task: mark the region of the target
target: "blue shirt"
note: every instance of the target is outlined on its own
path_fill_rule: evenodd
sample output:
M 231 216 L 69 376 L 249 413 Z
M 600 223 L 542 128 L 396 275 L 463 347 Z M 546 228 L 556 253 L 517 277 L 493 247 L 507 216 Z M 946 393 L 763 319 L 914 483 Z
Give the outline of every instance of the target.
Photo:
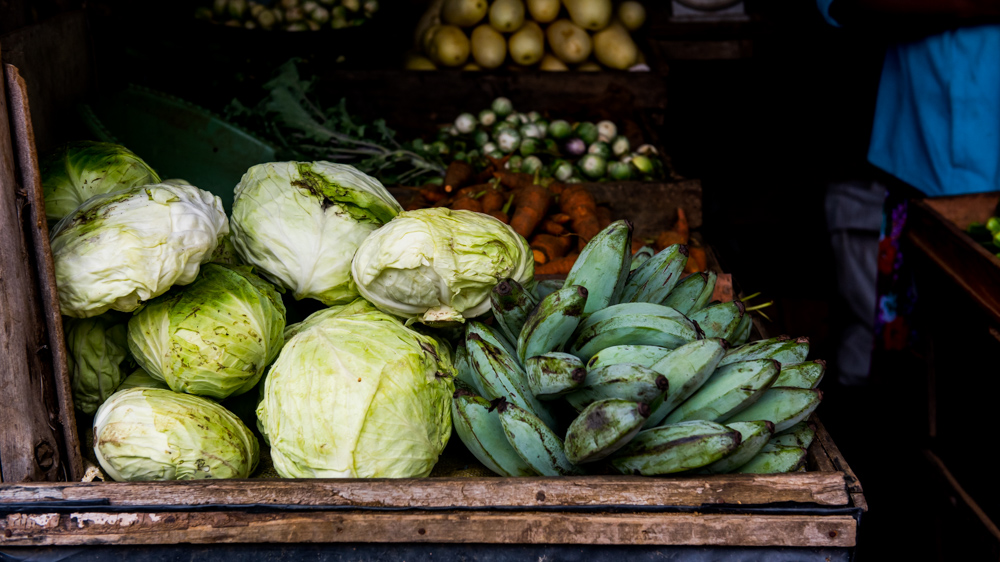
M 881 77 L 868 156 L 871 163 L 930 196 L 939 196 L 1000 190 L 1000 25 L 981 25 L 948 31 L 912 42 L 896 44 L 887 49 Z M 826 20 L 834 25 L 839 25 L 828 13 L 833 0 L 816 0 Z

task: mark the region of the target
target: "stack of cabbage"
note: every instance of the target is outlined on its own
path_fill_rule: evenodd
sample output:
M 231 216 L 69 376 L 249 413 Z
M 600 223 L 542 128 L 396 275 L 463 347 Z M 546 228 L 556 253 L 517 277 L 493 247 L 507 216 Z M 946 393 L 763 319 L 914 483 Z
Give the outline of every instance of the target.
M 630 34 L 645 23 L 645 10 L 642 4 L 634 0 L 627 0 L 616 6 L 609 0 L 443 0 L 440 13 L 424 19 L 425 28 L 420 30 L 420 46 L 426 56 L 412 55 L 407 61 L 407 69 L 423 70 L 441 67 L 460 67 L 466 70 L 496 69 L 509 61 L 515 68 L 532 67 L 547 71 L 583 70 L 590 71 L 606 68 L 626 70 L 642 62 L 642 56 Z
M 498 330 L 470 321 L 456 360 L 460 381 L 453 405 L 454 427 L 469 450 L 492 471 L 506 476 L 582 474 L 587 467 L 599 473 L 607 471 L 652 475 L 686 472 L 784 472 L 802 469 L 815 430 L 805 421 L 820 403 L 821 394 L 816 388 L 826 370 L 822 361 L 805 362 L 809 340 L 783 337 L 749 343 L 751 318 L 740 301 L 709 303 L 716 282 L 713 273 L 696 273 L 680 281 L 687 258 L 686 246 L 674 245 L 640 262 L 631 256 L 631 224 L 619 220 L 591 239 L 563 284 L 533 293 L 514 280 L 504 280 L 493 290 L 492 307 Z
M 378 181 L 348 166 L 326 163 L 279 162 L 251 167 L 236 187 L 232 218 L 228 220 L 217 197 L 179 180 L 163 182 L 133 154 L 113 144 L 77 143 L 46 160 L 43 179 L 47 203 L 76 198 L 80 202 L 52 227 L 51 243 L 72 371 L 75 404 L 85 413 L 94 413 L 95 454 L 106 474 L 117 480 L 248 477 L 258 463 L 258 439 L 242 420 L 223 406 L 239 395 L 261 398 L 250 426 L 257 426 L 270 445 L 275 468 L 283 476 L 421 476 L 429 473 L 450 436 L 454 369 L 448 344 L 407 326 L 412 322 L 449 323 L 486 312 L 490 289 L 504 276 L 530 283 L 533 263 L 525 241 L 491 217 L 437 209 L 406 214 Z M 283 291 L 298 299 L 311 298 L 330 306 L 287 328 Z M 131 360 L 143 368 L 125 379 Z

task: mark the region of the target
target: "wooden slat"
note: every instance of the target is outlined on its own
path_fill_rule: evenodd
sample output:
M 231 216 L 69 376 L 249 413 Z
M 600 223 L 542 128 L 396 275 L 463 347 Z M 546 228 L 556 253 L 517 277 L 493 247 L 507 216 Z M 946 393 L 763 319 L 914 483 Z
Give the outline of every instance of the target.
M 19 183 L 13 135 L 7 116 L 13 109 L 9 104 L 5 80 L 0 80 L 0 394 L 3 398 L 0 418 L 0 481 L 11 482 L 66 479 L 60 465 L 62 446 L 51 375 L 50 351 L 35 273 L 35 263 L 26 226 L 26 207 L 30 205 L 30 195 Z
M 83 512 L 67 514 L 11 514 L 0 520 L 0 546 L 40 545 L 120 545 L 182 543 L 302 543 L 325 542 L 567 544 L 619 545 L 717 545 L 750 547 L 781 546 L 848 548 L 856 546 L 857 523 L 851 516 L 756 516 L 685 514 L 583 514 L 466 512 L 456 513 L 356 513 L 308 512 L 302 513 L 216 512 L 102 513 Z
M 864 511 L 868 511 L 868 507 L 861 484 L 856 475 L 851 468 L 823 424 L 818 418 L 814 417 L 813 421 L 818 425 L 813 447 L 817 443 L 822 446 L 833 465 L 843 476 L 847 486 L 847 490 L 855 507 L 859 507 Z
M 77 481 L 83 477 L 83 463 L 73 406 L 71 386 L 56 283 L 54 266 L 44 205 L 44 196 L 39 170 L 39 163 L 27 92 L 27 86 L 15 66 L 5 65 L 5 73 L 11 106 L 10 111 L 11 120 L 21 185 L 27 193 L 27 222 L 38 282 L 52 371 L 52 378 L 62 439 L 64 444 L 63 461 L 70 480 Z
M 923 454 L 932 467 L 945 481 L 955 496 L 960 500 L 962 505 L 975 517 L 991 537 L 996 545 L 1000 545 L 1000 529 L 967 491 L 963 487 L 947 467 L 943 460 L 930 450 L 924 450 Z
M 906 236 L 910 242 L 940 268 L 996 321 L 1000 322 L 1000 282 L 1000 263 L 995 256 L 978 244 L 924 201 L 916 200 L 910 204 Z
M 822 473 L 815 472 L 772 475 L 720 475 L 663 479 L 626 476 L 597 476 L 566 478 L 461 478 L 351 480 L 205 480 L 181 482 L 91 483 L 54 484 L 30 483 L 0 487 L 0 504 L 54 501 L 89 501 L 106 500 L 115 506 L 282 505 L 311 506 L 342 506 L 396 508 L 613 506 L 698 506 L 723 503 L 748 505 L 781 502 L 798 502 L 834 506 L 848 506 L 848 499 L 842 472 Z

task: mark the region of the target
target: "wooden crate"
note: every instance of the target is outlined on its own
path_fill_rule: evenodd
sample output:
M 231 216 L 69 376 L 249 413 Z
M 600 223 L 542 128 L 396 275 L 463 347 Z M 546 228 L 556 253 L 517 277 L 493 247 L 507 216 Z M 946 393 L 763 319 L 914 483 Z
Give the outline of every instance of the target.
M 18 216 L 29 233 L 18 252 L 3 254 L 4 289 L 11 285 L 5 275 L 18 269 L 33 272 L 20 301 L 40 310 L 34 325 L 44 325 L 50 363 L 28 363 L 23 372 L 4 372 L 5 381 L 20 381 L 29 395 L 27 382 L 49 377 L 55 401 L 27 406 L 47 413 L 67 482 L 23 482 L 32 475 L 6 479 L 0 488 L 0 546 L 7 548 L 75 545 L 224 544 L 253 543 L 452 543 L 617 545 L 624 546 L 663 545 L 717 547 L 812 547 L 847 551 L 857 544 L 858 520 L 867 507 L 860 484 L 820 422 L 806 472 L 775 475 L 722 475 L 657 478 L 606 476 L 547 478 L 504 478 L 492 477 L 355 480 L 295 480 L 273 479 L 146 483 L 78 482 L 82 472 L 81 450 L 74 422 L 65 358 L 44 219 L 38 219 L 42 201 L 23 85 L 17 87 L 19 104 L 9 112 L 19 116 L 12 133 L 0 128 L 0 142 L 12 137 L 19 160 L 0 181 L 3 196 L 28 211 Z M 696 194 L 700 210 L 700 191 L 692 184 L 661 184 L 650 192 L 648 184 L 595 184 L 613 204 L 626 206 L 623 211 L 653 208 L 650 193 L 659 193 L 661 209 L 668 199 L 675 205 Z M 4 407 L 5 435 L 21 431 L 24 410 Z M 2 309 L 4 323 L 12 319 L 7 308 Z M 664 219 L 666 212 L 652 213 L 653 219 Z
M 906 236 L 911 243 L 937 265 L 986 311 L 992 316 L 994 320 L 1000 322 L 1000 267 L 1000 259 L 964 232 L 971 222 L 984 223 L 992 214 L 1000 198 L 1000 194 L 991 193 L 916 200 L 910 206 Z

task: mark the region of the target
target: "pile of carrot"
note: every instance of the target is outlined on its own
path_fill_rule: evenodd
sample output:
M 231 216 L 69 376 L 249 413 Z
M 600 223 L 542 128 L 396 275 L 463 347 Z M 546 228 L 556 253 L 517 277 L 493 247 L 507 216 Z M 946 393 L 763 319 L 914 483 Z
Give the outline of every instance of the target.
M 403 205 L 406 210 L 444 206 L 456 210 L 468 210 L 487 214 L 509 225 L 528 241 L 535 257 L 535 275 L 561 275 L 570 271 L 584 245 L 612 221 L 611 208 L 598 204 L 592 193 L 582 184 L 575 183 L 565 184 L 549 178 L 540 179 L 531 174 L 514 172 L 505 169 L 506 158 L 492 159 L 487 168 L 479 172 L 467 162 L 453 161 L 448 167 L 444 180 L 440 185 L 428 184 L 416 190 L 413 197 Z M 691 251 L 688 262 L 689 272 L 707 269 L 704 248 L 691 247 L 689 227 L 683 209 L 678 209 L 678 218 L 673 228 L 663 232 L 654 240 L 635 239 L 633 251 L 644 245 L 653 245 L 657 251 L 676 243 L 688 244 Z

